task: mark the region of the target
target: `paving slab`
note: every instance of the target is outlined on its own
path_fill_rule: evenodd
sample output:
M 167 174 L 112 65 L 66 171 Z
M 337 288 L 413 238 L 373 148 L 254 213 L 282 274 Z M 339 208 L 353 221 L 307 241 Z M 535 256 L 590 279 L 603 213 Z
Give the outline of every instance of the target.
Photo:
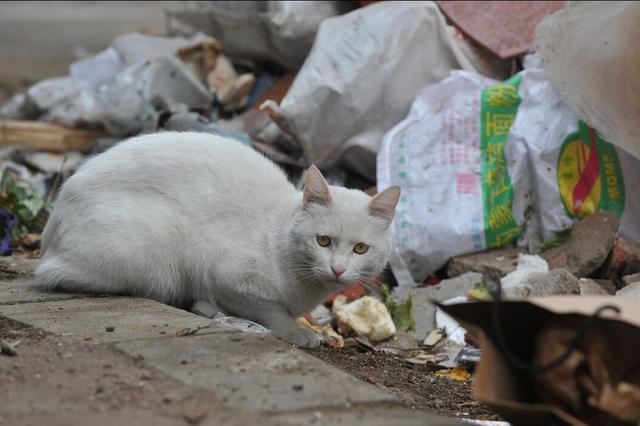
M 348 409 L 324 409 L 294 413 L 283 414 L 272 417 L 278 424 L 295 426 L 310 425 L 356 425 L 379 426 L 461 426 L 467 424 L 455 419 L 442 417 L 428 414 L 422 411 L 416 411 L 397 405 L 381 404 L 377 406 L 353 406 Z
M 172 336 L 181 330 L 215 324 L 211 327 L 200 331 L 200 333 L 214 333 L 218 332 L 233 333 L 239 332 L 225 325 L 213 323 L 212 320 L 151 300 L 137 298 L 115 297 L 91 298 L 7 305 L 0 305 L 0 315 L 40 328 L 52 334 L 90 341 L 96 343 L 114 342 Z M 107 327 L 114 327 L 112 332 L 107 331 Z
M 40 289 L 32 277 L 28 276 L 22 278 L 0 281 L 0 305 L 23 303 L 28 303 L 74 299 L 88 297 L 93 297 L 93 295 L 72 293 L 54 292 L 47 292 Z
M 238 334 L 218 334 L 189 337 L 178 337 L 156 340 L 126 342 L 117 344 L 116 348 L 134 357 L 143 358 L 146 364 L 188 385 L 212 390 L 227 406 L 250 412 L 277 412 L 334 407 L 348 407 L 353 404 L 362 403 L 375 404 L 398 401 L 395 397 L 381 390 L 327 364 L 322 361 L 272 337 L 242 333 Z

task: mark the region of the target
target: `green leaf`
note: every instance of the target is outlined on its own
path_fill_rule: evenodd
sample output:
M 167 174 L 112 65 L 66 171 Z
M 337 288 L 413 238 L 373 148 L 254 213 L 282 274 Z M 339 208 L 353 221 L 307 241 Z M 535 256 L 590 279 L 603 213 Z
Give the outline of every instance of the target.
M 413 313 L 413 301 L 412 292 L 410 291 L 406 300 L 401 303 L 396 302 L 390 295 L 388 286 L 382 284 L 382 291 L 385 305 L 390 313 L 396 327 L 398 331 L 403 331 L 403 332 L 415 330 L 415 321 Z
M 547 250 L 558 247 L 564 244 L 569 238 L 571 234 L 572 228 L 567 228 L 569 229 L 562 230 L 555 233 L 553 237 L 549 240 L 543 243 L 540 247 L 541 252 L 547 251 Z
M 29 209 L 32 214 L 32 217 L 35 218 L 39 213 L 44 206 L 44 203 L 42 199 L 36 198 L 32 198 L 26 199 L 22 201 L 22 205 Z
M 474 285 L 468 292 L 468 296 L 473 299 L 483 301 L 491 301 L 493 298 L 493 296 L 497 290 L 497 286 L 492 283 L 488 282 L 479 282 Z

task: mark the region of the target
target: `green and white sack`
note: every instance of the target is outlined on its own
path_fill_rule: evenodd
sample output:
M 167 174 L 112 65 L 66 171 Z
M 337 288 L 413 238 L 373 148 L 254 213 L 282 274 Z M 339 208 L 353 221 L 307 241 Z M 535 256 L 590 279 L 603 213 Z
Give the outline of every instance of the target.
M 413 103 L 408 117 L 387 133 L 377 160 L 378 189 L 382 190 L 392 185 L 400 185 L 402 193 L 392 228 L 393 248 L 390 263 L 401 286 L 413 286 L 441 267 L 453 256 L 503 246 L 517 241 L 521 245 L 534 246 L 552 237 L 556 232 L 569 228 L 576 219 L 600 210 L 612 210 L 620 217 L 622 234 L 640 240 L 640 161 L 603 140 L 596 131 L 577 119 L 576 115 L 556 94 L 542 69 L 528 69 L 502 83 L 465 71 L 455 71 L 446 79 L 423 90 Z

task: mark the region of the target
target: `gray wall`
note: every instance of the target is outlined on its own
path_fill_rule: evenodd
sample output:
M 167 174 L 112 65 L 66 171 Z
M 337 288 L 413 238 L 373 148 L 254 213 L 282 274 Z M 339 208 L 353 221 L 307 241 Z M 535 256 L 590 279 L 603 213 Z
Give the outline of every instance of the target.
M 84 50 L 93 53 L 103 50 L 115 36 L 134 31 L 146 31 L 161 36 L 165 31 L 164 8 L 175 8 L 180 5 L 178 1 L 158 2 L 136 1 L 129 2 L 85 1 L 1 1 L 0 6 L 0 82 L 15 82 L 25 78 L 41 78 L 67 74 L 70 63 L 77 59 L 75 52 Z

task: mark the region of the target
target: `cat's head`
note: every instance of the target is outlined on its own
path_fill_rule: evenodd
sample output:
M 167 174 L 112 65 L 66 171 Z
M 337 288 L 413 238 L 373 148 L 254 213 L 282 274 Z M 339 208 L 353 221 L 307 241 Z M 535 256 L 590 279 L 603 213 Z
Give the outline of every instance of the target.
M 388 229 L 394 217 L 396 205 L 400 195 L 400 188 L 396 186 L 388 188 L 372 198 L 360 191 L 333 186 L 329 186 L 318 169 L 313 165 L 307 172 L 302 204 L 289 225 L 288 239 L 289 253 L 292 258 L 291 272 L 307 285 L 320 284 L 335 288 L 360 281 L 367 282 L 382 271 L 386 264 L 390 249 Z

